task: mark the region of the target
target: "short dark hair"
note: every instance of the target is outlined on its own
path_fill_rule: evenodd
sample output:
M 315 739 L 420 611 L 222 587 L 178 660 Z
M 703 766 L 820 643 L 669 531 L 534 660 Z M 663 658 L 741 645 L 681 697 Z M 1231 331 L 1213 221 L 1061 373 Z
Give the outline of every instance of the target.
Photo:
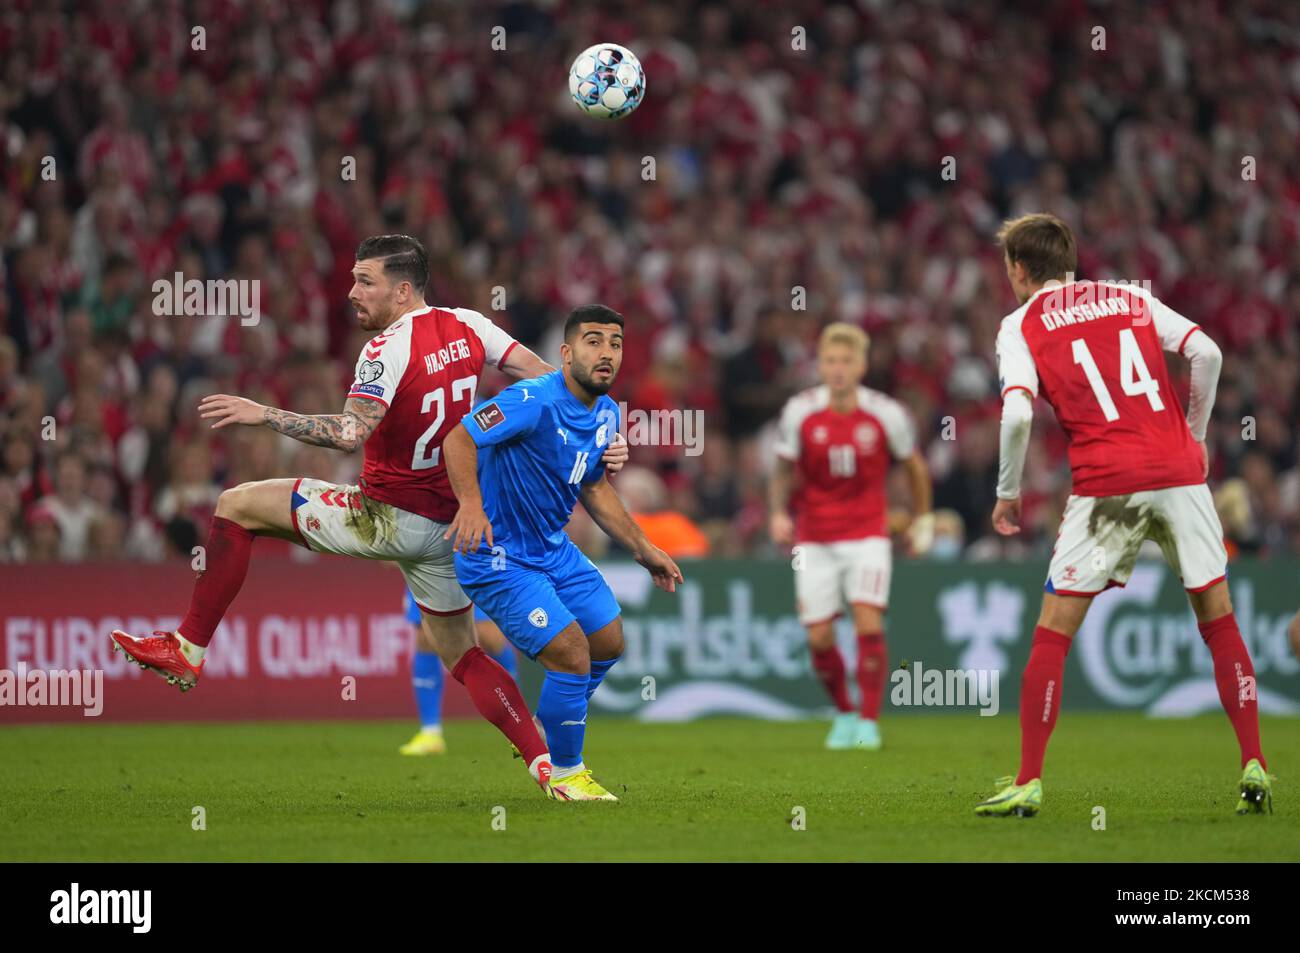
M 422 295 L 428 282 L 429 272 L 427 251 L 419 240 L 409 235 L 391 234 L 369 237 L 361 242 L 356 253 L 356 260 L 383 259 L 383 272 L 395 282 L 409 281 L 415 291 Z
M 1075 272 L 1077 267 L 1077 247 L 1075 237 L 1070 229 L 1060 218 L 1046 213 L 1035 213 L 1005 222 L 996 236 L 1009 260 L 1023 265 L 1030 279 L 1036 282 L 1043 282 Z
M 592 304 L 576 308 L 569 314 L 564 327 L 564 342 L 570 342 L 577 334 L 581 325 L 585 323 L 617 325 L 620 329 L 624 329 L 625 323 L 623 316 L 609 307 L 599 304 Z

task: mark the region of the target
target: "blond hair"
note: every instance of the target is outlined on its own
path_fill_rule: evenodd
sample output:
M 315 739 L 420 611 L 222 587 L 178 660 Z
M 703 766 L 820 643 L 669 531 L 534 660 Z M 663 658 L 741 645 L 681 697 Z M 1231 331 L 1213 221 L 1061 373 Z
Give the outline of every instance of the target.
M 857 355 L 865 358 L 869 347 L 869 336 L 858 326 L 844 322 L 835 322 L 826 326 L 821 333 L 818 345 L 818 353 L 833 345 L 843 345 L 848 347 Z

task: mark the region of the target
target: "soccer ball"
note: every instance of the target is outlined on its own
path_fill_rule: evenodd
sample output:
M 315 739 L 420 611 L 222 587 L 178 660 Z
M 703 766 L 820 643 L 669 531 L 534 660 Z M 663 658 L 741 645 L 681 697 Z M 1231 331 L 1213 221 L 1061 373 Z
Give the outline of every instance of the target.
M 646 85 L 644 72 L 636 56 L 627 48 L 611 43 L 601 43 L 590 47 L 579 55 L 572 65 L 569 75 L 569 88 L 575 103 L 588 115 L 601 119 L 612 120 L 627 116 L 638 106 L 644 97 Z

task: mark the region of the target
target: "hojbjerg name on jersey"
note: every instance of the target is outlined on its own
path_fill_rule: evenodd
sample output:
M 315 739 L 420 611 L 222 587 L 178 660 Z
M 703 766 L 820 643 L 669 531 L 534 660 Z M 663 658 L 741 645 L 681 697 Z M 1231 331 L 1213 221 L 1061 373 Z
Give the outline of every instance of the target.
M 427 375 L 442 372 L 452 362 L 471 359 L 472 354 L 466 339 L 462 338 L 451 342 L 435 352 L 423 355 Z

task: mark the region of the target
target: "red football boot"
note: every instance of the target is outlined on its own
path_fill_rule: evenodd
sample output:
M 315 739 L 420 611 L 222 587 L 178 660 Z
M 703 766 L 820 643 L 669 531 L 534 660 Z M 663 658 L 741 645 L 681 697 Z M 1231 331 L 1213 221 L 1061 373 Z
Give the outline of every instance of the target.
M 138 664 L 145 669 L 154 671 L 172 685 L 177 685 L 183 693 L 194 687 L 206 661 L 201 661 L 197 667 L 191 665 L 185 657 L 175 634 L 156 630 L 152 636 L 137 638 L 119 630 L 114 630 L 111 635 L 114 650 L 123 652 L 129 660 Z

